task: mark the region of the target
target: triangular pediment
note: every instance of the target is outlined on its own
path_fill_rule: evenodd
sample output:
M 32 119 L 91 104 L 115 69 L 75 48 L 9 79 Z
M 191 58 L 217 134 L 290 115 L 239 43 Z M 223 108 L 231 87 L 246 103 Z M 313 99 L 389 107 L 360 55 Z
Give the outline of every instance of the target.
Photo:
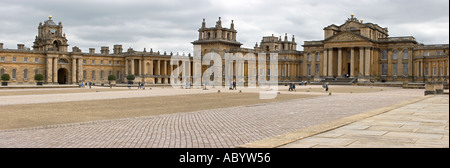
M 328 38 L 329 39 L 325 39 L 325 42 L 342 42 L 359 41 L 370 41 L 370 40 L 366 38 L 361 36 L 361 35 L 354 33 L 348 32 L 344 31 L 346 32 L 341 32 L 333 36 Z

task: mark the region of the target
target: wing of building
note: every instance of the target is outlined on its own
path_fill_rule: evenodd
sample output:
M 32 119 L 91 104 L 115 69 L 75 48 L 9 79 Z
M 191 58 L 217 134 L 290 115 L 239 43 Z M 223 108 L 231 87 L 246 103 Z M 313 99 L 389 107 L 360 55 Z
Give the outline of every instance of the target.
M 261 68 L 246 61 L 238 66 L 238 62 L 232 62 L 232 69 L 239 69 L 232 72 L 233 78 L 248 83 L 259 78 L 277 74 L 279 82 L 308 81 L 321 81 L 329 79 L 342 78 L 356 79 L 360 83 L 382 81 L 412 81 L 416 82 L 437 81 L 448 82 L 449 70 L 448 66 L 449 54 L 449 44 L 426 45 L 418 43 L 413 36 L 399 37 L 389 37 L 388 29 L 372 23 L 365 23 L 352 15 L 345 23 L 339 26 L 333 24 L 324 28 L 324 39 L 315 41 L 305 41 L 303 45 L 305 51 L 298 51 L 294 35 L 288 37 L 287 33 L 283 36 L 263 36 L 259 46 L 257 42 L 254 48 L 242 48 L 241 43 L 237 41 L 237 31 L 232 20 L 229 28 L 222 27 L 221 17 L 216 23 L 214 27 L 207 27 L 204 19 L 201 27 L 198 31 L 198 39 L 192 42 L 194 49 L 200 52 L 201 58 L 209 53 L 216 53 L 224 58 L 226 53 L 255 54 L 254 59 L 258 60 L 258 54 L 265 54 L 269 60 L 270 53 L 277 53 L 277 66 L 267 66 Z M 74 84 L 82 82 L 108 83 L 108 75 L 115 75 L 119 82 L 126 82 L 126 76 L 132 74 L 136 76 L 135 81 L 158 84 L 181 83 L 181 77 L 170 81 L 171 74 L 180 74 L 180 68 L 188 68 L 188 77 L 192 82 L 195 71 L 189 67 L 201 66 L 201 75 L 210 67 L 206 65 L 196 65 L 193 60 L 193 56 L 154 51 L 135 51 L 130 47 L 125 53 L 121 45 L 114 45 L 112 53 L 107 45 L 102 47 L 100 53 L 96 53 L 95 48 L 90 48 L 86 54 L 77 47 L 72 47 L 72 52 L 68 51 L 69 44 L 63 31 L 61 22 L 55 24 L 51 17 L 43 23 L 39 23 L 38 31 L 32 50 L 19 43 L 17 49 L 4 49 L 0 42 L 0 66 L 1 74 L 10 74 L 11 78 L 10 82 L 17 84 L 35 84 L 34 74 L 43 74 L 45 78 L 44 82 L 48 84 Z M 170 59 L 174 56 L 185 58 L 187 67 L 180 62 L 170 64 Z M 226 60 L 221 62 L 223 71 L 225 71 Z

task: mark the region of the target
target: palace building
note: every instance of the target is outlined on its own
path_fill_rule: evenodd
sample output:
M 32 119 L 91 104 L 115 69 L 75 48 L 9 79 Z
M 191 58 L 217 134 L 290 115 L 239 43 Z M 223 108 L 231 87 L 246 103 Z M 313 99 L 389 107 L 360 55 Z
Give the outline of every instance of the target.
M 332 78 L 351 78 L 360 83 L 390 81 L 410 81 L 415 82 L 440 81 L 448 83 L 449 70 L 448 66 L 449 54 L 449 44 L 424 45 L 417 42 L 413 36 L 399 37 L 389 37 L 388 30 L 376 24 L 363 22 L 363 20 L 359 20 L 352 15 L 345 23 L 339 26 L 333 24 L 324 28 L 324 39 L 316 41 L 305 41 L 303 45 L 305 51 L 298 51 L 295 36 L 289 37 L 285 33 L 284 38 L 272 35 L 263 37 L 260 43 L 256 43 L 254 48 L 242 48 L 241 43 L 237 41 L 237 31 L 232 20 L 229 28 L 222 27 L 221 17 L 214 27 L 207 27 L 204 19 L 200 28 L 198 39 L 192 42 L 194 50 L 201 51 L 201 57 L 212 52 L 223 56 L 227 53 L 257 54 L 262 53 L 268 55 L 273 52 L 278 54 L 278 67 L 268 66 L 264 69 L 257 69 L 257 67 L 246 62 L 234 77 L 243 76 L 243 81 L 247 83 L 252 80 L 248 76 L 278 74 L 278 81 L 282 82 L 301 81 L 314 81 L 318 82 Z M 97 84 L 108 83 L 108 75 L 116 75 L 118 83 L 126 82 L 126 76 L 132 74 L 136 76 L 135 80 L 152 84 L 182 83 L 181 79 L 172 81 L 170 79 L 172 73 L 179 74 L 179 67 L 184 66 L 182 63 L 170 64 L 171 57 L 176 56 L 186 58 L 188 67 L 194 67 L 193 56 L 169 53 L 150 50 L 136 51 L 129 47 L 125 52 L 121 45 L 114 45 L 111 52 L 108 46 L 103 46 L 98 54 L 93 47 L 87 52 L 83 52 L 77 47 L 72 47 L 72 51 L 68 51 L 69 45 L 63 30 L 62 22 L 56 24 L 50 15 L 48 20 L 39 24 L 37 35 L 31 50 L 27 48 L 22 44 L 18 44 L 16 49 L 3 49 L 3 43 L 0 43 L 0 74 L 9 73 L 11 77 L 10 83 L 17 84 L 35 84 L 34 75 L 42 73 L 45 77 L 44 84 L 77 84 L 83 82 L 93 82 Z M 200 64 L 202 73 L 209 67 Z M 190 74 L 194 74 L 192 68 Z M 234 69 L 238 65 L 234 64 Z

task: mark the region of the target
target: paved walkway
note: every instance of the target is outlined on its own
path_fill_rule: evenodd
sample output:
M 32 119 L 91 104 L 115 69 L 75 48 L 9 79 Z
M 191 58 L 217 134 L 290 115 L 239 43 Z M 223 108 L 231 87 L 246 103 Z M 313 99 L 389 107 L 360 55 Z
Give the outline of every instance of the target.
M 328 131 L 309 137 L 281 146 L 283 148 L 449 148 L 449 95 L 443 95 L 441 96 L 434 96 L 418 102 L 411 104 L 365 119 Z
M 256 141 L 294 132 L 300 129 L 310 128 L 316 125 L 323 125 L 340 119 L 357 115 L 367 111 L 375 110 L 418 99 L 423 99 L 423 90 L 392 89 L 393 90 L 370 93 L 336 94 L 318 97 L 254 105 L 205 110 L 187 113 L 156 116 L 120 119 L 46 126 L 31 128 L 7 130 L 0 130 L 0 147 L 92 147 L 96 148 L 111 147 L 143 148 L 147 147 L 165 148 L 230 147 L 238 147 L 244 144 L 251 144 Z M 89 95 L 94 98 L 100 99 L 117 94 L 127 97 L 134 91 L 127 91 L 123 92 L 113 92 L 101 94 L 95 93 L 78 93 L 82 95 Z M 77 101 L 80 97 L 74 97 L 76 94 L 46 95 L 53 98 L 46 101 L 57 102 L 61 100 L 70 101 Z M 187 91 L 162 89 L 149 95 L 159 95 L 157 93 L 183 94 L 206 93 L 201 90 Z M 20 104 L 20 97 L 8 96 L 9 104 Z M 443 105 L 447 108 L 447 126 L 443 128 L 447 130 L 447 148 L 448 146 L 448 95 L 447 104 Z M 292 94 L 312 94 L 310 93 L 288 93 Z M 209 90 L 208 93 L 217 92 L 216 90 Z M 136 93 L 135 96 L 143 93 Z M 445 136 L 440 138 L 445 140 Z M 355 142 L 351 144 L 359 144 Z

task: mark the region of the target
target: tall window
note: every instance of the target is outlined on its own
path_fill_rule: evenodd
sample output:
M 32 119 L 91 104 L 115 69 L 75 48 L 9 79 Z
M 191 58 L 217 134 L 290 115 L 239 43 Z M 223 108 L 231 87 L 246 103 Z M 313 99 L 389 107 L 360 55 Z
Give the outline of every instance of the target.
M 387 50 L 382 50 L 381 53 L 381 59 L 383 60 L 387 60 L 388 57 Z
M 120 71 L 117 71 L 117 77 L 116 75 L 117 79 L 120 79 Z
M 430 52 L 424 52 L 424 56 L 430 56 L 429 53 Z
M 35 63 L 38 63 L 39 59 L 37 58 L 35 58 Z
M 37 69 L 35 69 L 35 74 L 34 72 L 35 75 L 39 74 L 39 70 Z
M 404 76 L 408 76 L 408 63 L 403 63 L 403 74 Z
M 308 73 L 308 76 L 312 75 L 311 74 L 311 64 L 308 64 L 307 66 L 308 70 L 307 68 L 308 72 L 307 70 Z
M 24 80 L 27 80 L 28 78 L 28 70 L 26 68 L 24 71 L 24 75 L 23 76 Z
M 388 68 L 387 63 L 382 63 L 381 66 L 381 75 L 382 75 L 386 76 L 387 74 L 387 70 Z
M 393 58 L 391 59 L 396 60 L 398 59 L 397 54 L 398 53 L 397 50 L 394 50 L 393 53 Z
M 13 60 L 11 61 L 16 62 L 16 57 L 13 57 Z
M 315 69 L 315 74 L 318 75 L 319 75 L 320 71 L 320 64 L 316 64 Z
M 437 68 L 435 67 L 433 67 L 433 76 L 437 76 Z
M 103 69 L 100 73 L 100 77 L 102 81 L 104 78 L 104 72 Z
M 429 76 L 429 71 L 428 67 L 425 67 L 424 70 L 424 76 Z
M 95 80 L 95 70 L 93 70 L 92 73 L 91 79 L 94 80 Z
M 93 66 L 95 64 L 95 60 L 92 60 L 91 63 Z
M 408 59 L 408 50 L 403 50 L 403 59 Z
M 316 62 L 319 62 L 320 60 L 320 53 L 318 51 L 316 54 Z
M 308 59 L 307 57 L 309 63 L 311 60 L 311 53 L 308 53 Z
M 0 62 L 5 62 L 5 57 L 1 57 L 0 60 Z
M 16 73 L 16 69 L 13 69 L 12 72 L 12 79 L 16 79 L 17 74 Z
M 442 66 L 440 68 L 440 76 L 444 76 L 444 70 Z
M 103 65 L 104 61 L 102 59 L 100 64 Z
M 28 57 L 24 57 L 24 61 L 25 63 L 28 62 Z
M 86 76 L 87 74 L 85 69 L 83 72 L 83 80 L 86 80 Z
M 3 67 L 0 71 L 0 75 L 3 75 L 5 73 L 5 69 Z
M 394 63 L 393 66 L 393 76 L 397 76 L 397 63 Z

